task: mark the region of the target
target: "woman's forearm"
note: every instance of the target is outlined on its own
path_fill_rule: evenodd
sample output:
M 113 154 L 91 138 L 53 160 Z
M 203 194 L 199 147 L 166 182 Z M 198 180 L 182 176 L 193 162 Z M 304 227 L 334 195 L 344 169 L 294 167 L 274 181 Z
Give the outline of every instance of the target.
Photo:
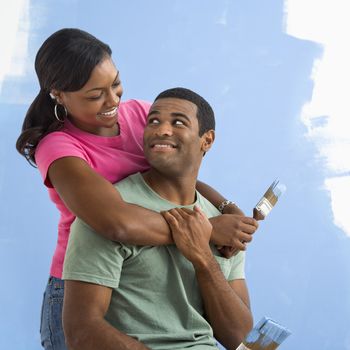
M 221 203 L 226 200 L 220 193 L 210 186 L 205 183 L 198 180 L 197 179 L 196 187 L 197 191 L 202 195 L 209 201 L 217 208 L 218 208 Z
M 136 245 L 164 245 L 173 243 L 170 229 L 161 214 L 133 204 L 126 203 L 113 185 L 91 169 L 89 165 L 80 158 L 72 157 L 67 157 L 55 161 L 49 169 L 49 177 L 57 192 L 69 210 L 76 216 L 80 218 L 100 234 L 108 239 Z M 213 243 L 221 245 L 240 245 L 239 241 L 249 241 L 249 237 L 255 230 L 248 218 L 237 215 L 222 215 L 211 220 L 214 228 Z M 201 183 L 202 188 L 210 187 Z
M 226 201 L 226 198 L 213 188 L 207 184 L 197 180 L 196 187 L 196 188 L 201 195 L 202 195 L 217 208 L 219 208 L 222 203 Z M 227 214 L 229 214 L 244 215 L 244 214 L 241 210 L 235 203 L 231 202 L 231 204 L 225 206 L 222 212 L 222 213 Z
M 49 167 L 49 177 L 51 182 L 62 200 L 70 211 L 89 225 L 98 233 L 109 239 L 126 243 L 138 245 L 160 245 L 171 244 L 172 240 L 170 230 L 166 222 L 160 214 L 142 207 L 124 202 L 121 196 L 115 187 L 101 176 L 91 169 L 89 165 L 80 158 L 72 157 L 66 157 L 56 161 Z

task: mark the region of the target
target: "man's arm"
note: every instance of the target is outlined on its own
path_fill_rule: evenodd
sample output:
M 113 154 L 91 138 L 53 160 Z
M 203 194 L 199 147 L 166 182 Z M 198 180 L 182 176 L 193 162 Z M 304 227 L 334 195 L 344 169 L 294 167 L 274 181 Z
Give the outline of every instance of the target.
M 253 319 L 251 313 L 247 286 L 245 280 L 241 279 L 228 282 L 225 278 L 217 262 L 213 256 L 209 257 L 207 260 L 194 265 L 196 273 L 197 280 L 203 300 L 207 319 L 213 329 L 215 337 L 228 349 L 236 349 L 246 336 L 253 326 Z
M 76 281 L 65 280 L 65 292 L 63 310 L 63 325 L 67 346 L 69 350 L 143 350 L 149 349 L 144 345 L 131 337 L 122 333 L 108 323 L 104 318 L 110 303 L 112 290 L 110 288 L 94 284 Z
M 137 245 L 164 245 L 173 243 L 171 234 L 167 223 L 159 213 L 131 204 L 124 202 L 119 193 L 111 183 L 98 174 L 82 159 L 75 157 L 64 157 L 53 162 L 49 168 L 48 174 L 51 182 L 67 207 L 72 213 L 83 220 L 97 232 L 106 238 L 119 242 Z M 242 250 L 246 247 L 240 242 L 244 241 L 249 242 L 257 227 L 256 221 L 251 218 L 238 215 L 227 215 L 212 218 L 212 223 L 215 229 L 212 237 L 213 243 L 225 246 L 232 246 Z
M 209 221 L 201 211 L 197 208 L 193 211 L 186 209 L 178 209 L 173 209 L 168 212 L 162 213 L 171 228 L 174 241 L 177 247 L 186 258 L 193 264 L 201 294 L 203 299 L 206 316 L 212 327 L 216 338 L 228 349 L 235 349 L 239 345 L 246 335 L 251 329 L 253 325 L 252 315 L 250 309 L 248 291 L 244 280 L 237 280 L 229 283 L 225 278 L 213 254 L 209 245 L 209 240 L 212 228 Z

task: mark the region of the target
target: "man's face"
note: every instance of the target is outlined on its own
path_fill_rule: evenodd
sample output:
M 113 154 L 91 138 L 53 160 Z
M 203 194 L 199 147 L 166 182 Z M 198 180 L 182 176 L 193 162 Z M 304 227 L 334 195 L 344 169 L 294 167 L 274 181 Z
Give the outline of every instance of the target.
M 198 170 L 203 154 L 207 150 L 203 147 L 206 139 L 206 132 L 201 138 L 199 135 L 199 128 L 197 116 L 197 106 L 193 103 L 186 100 L 175 98 L 161 98 L 152 104 L 147 120 L 147 124 L 144 133 L 144 150 L 146 158 L 152 167 L 160 172 L 170 174 L 179 175 Z

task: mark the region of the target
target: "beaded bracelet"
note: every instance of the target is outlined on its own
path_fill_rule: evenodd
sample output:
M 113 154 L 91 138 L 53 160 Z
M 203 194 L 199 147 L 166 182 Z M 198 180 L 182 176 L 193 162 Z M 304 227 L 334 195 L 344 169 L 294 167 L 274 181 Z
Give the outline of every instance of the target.
M 226 206 L 231 204 L 236 205 L 236 203 L 232 201 L 228 200 L 225 200 L 218 206 L 218 210 L 222 213 L 223 213 L 224 209 Z

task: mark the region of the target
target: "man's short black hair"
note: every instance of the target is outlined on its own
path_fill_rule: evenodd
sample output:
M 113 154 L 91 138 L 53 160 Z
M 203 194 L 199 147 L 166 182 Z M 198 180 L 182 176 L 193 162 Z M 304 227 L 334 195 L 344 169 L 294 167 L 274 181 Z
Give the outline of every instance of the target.
M 201 136 L 206 132 L 210 130 L 215 130 L 215 118 L 213 110 L 207 101 L 202 97 L 196 93 L 189 89 L 184 88 L 180 87 L 175 87 L 177 88 L 172 88 L 164 91 L 159 94 L 155 99 L 155 101 L 162 98 L 174 98 L 183 99 L 189 101 L 193 103 L 197 106 L 197 116 L 199 127 L 199 136 Z

